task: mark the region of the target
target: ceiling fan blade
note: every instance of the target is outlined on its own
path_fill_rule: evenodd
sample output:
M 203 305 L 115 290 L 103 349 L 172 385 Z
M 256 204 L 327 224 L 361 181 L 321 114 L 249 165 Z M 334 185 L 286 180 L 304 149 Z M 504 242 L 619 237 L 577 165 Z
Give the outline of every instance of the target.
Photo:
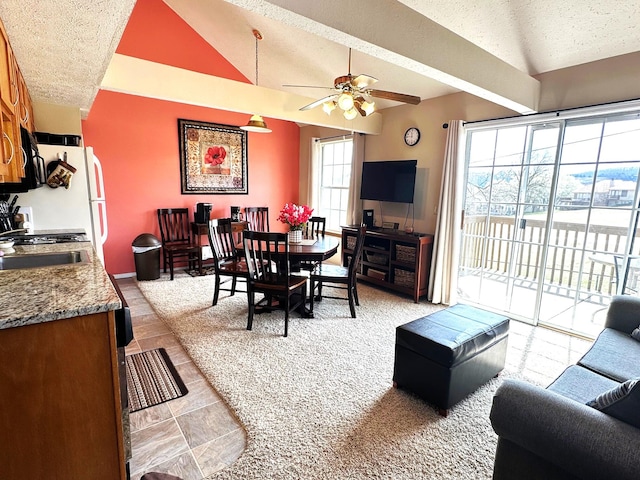
M 332 87 L 319 86 L 299 85 L 294 85 L 284 84 L 286 85 L 282 85 L 282 87 L 302 88 L 316 88 L 321 89 L 336 90 Z
M 338 94 L 334 94 L 320 99 L 313 102 L 312 103 L 302 107 L 298 110 L 303 111 L 304 111 L 312 109 L 328 101 L 333 100 L 338 97 Z
M 386 91 L 380 90 L 369 90 L 368 94 L 373 97 L 381 98 L 410 104 L 415 105 L 419 104 L 421 101 L 420 97 L 404 94 Z
M 360 89 L 366 88 L 372 85 L 378 81 L 376 78 L 365 74 L 361 74 L 351 79 L 351 84 L 357 88 Z

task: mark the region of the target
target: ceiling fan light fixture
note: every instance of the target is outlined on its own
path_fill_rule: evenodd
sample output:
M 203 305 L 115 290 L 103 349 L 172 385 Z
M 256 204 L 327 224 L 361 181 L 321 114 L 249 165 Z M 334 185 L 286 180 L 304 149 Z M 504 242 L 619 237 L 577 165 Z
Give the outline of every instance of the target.
M 267 127 L 267 125 L 262 116 L 258 115 L 252 115 L 247 125 L 239 127 L 240 129 L 253 132 L 260 133 L 269 133 L 273 131 Z
M 371 102 L 364 101 L 361 105 L 361 109 L 365 112 L 365 116 L 367 116 L 373 113 L 374 113 L 375 107 L 375 102 Z
M 345 112 L 352 109 L 354 105 L 354 101 L 353 96 L 349 93 L 346 92 L 342 93 L 338 99 L 338 105 L 341 109 L 345 111 Z
M 344 117 L 348 120 L 352 120 L 357 116 L 358 112 L 356 109 L 357 108 L 351 107 L 353 108 L 344 111 Z
M 328 101 L 323 103 L 323 110 L 327 115 L 331 115 L 332 111 L 336 108 L 336 102 L 332 100 L 333 101 Z

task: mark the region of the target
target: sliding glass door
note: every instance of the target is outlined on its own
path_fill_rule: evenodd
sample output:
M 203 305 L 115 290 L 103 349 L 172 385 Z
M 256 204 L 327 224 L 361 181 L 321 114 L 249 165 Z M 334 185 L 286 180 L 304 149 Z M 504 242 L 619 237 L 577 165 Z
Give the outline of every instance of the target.
M 590 336 L 596 335 L 602 325 L 603 312 L 612 294 L 634 291 L 640 271 L 640 260 L 634 259 L 640 246 L 634 243 L 638 210 L 638 171 L 640 164 L 640 121 L 636 114 L 573 120 L 562 120 L 509 127 L 472 129 L 467 133 L 465 210 L 458 284 L 460 300 L 485 306 L 535 324 L 539 322 Z
M 545 125 L 525 126 L 474 132 L 470 134 L 467 151 L 468 159 L 462 256 L 460 264 L 459 291 L 462 299 L 478 303 L 488 302 L 493 308 L 525 318 L 531 317 L 531 309 L 536 302 L 537 284 L 546 233 L 546 220 L 556 158 L 556 147 L 560 130 L 559 123 Z

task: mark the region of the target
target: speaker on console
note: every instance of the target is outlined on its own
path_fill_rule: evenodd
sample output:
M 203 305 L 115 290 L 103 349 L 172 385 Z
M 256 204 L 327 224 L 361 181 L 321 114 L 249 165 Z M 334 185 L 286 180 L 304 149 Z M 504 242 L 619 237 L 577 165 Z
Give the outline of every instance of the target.
M 368 228 L 373 228 L 374 226 L 374 210 L 372 209 L 364 209 L 363 212 L 363 224 Z

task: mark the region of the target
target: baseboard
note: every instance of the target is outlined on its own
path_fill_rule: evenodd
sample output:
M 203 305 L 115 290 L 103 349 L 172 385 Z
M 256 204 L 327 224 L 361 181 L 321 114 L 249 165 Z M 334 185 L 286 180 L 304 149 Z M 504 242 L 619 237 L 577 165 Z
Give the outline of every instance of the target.
M 112 276 L 116 279 L 122 279 L 126 278 L 135 277 L 137 273 L 133 272 L 129 272 L 127 273 L 115 274 Z

